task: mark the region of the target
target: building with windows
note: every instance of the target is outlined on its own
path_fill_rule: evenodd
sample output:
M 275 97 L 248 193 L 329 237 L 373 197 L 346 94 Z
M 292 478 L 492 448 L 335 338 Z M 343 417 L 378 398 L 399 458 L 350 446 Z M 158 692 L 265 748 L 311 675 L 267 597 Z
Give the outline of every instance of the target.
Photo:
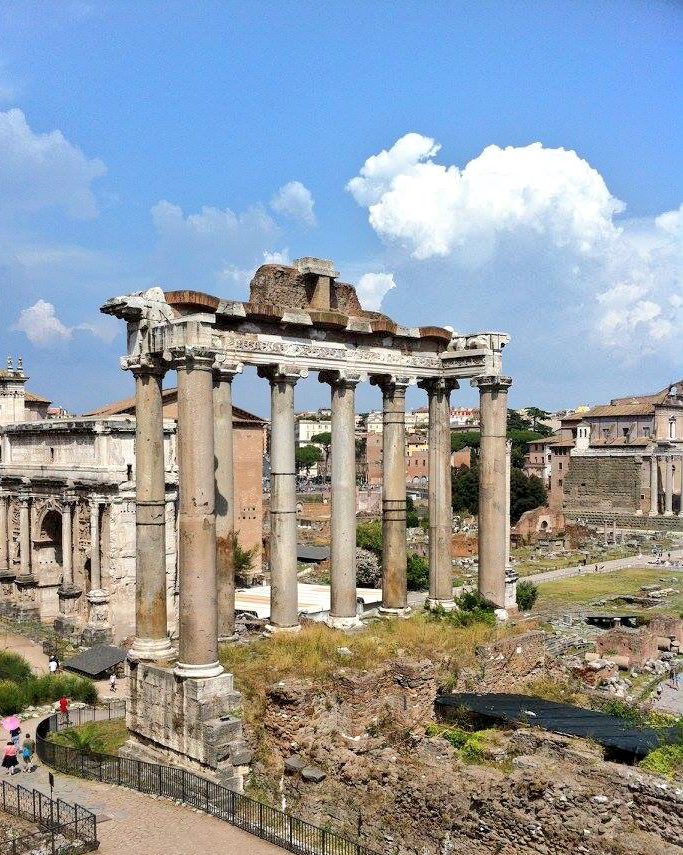
M 550 457 L 550 508 L 577 514 L 597 514 L 612 518 L 622 515 L 654 517 L 674 517 L 682 513 L 681 498 L 683 494 L 683 383 L 674 383 L 653 394 L 613 399 L 610 403 L 570 414 L 562 418 L 559 432 L 544 446 Z

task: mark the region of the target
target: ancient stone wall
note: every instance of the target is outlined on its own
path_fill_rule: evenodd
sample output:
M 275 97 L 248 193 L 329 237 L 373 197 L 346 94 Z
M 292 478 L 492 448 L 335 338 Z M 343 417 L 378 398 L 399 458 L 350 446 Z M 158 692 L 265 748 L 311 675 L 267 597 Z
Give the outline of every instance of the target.
M 612 655 L 628 657 L 629 667 L 642 664 L 647 660 L 659 658 L 657 639 L 649 627 L 642 627 L 638 629 L 631 629 L 624 627 L 616 627 L 597 637 L 596 642 L 596 651 L 601 657 L 608 658 Z
M 434 720 L 433 702 L 439 685 L 433 662 L 407 662 L 396 660 L 361 675 L 343 668 L 325 689 L 303 680 L 286 680 L 269 691 L 260 748 L 269 747 L 270 760 L 254 764 L 254 781 L 272 792 L 274 804 L 283 799 L 289 811 L 362 842 L 378 852 L 405 855 L 530 855 L 564 855 L 568 852 L 608 855 L 627 850 L 632 855 L 683 855 L 683 793 L 635 770 L 603 762 L 599 747 L 534 729 L 497 734 L 478 762 L 469 762 L 441 736 L 426 736 L 426 724 Z M 526 681 L 548 673 L 543 632 L 531 632 L 523 636 L 506 638 L 477 650 L 477 663 L 460 671 L 455 690 L 522 691 Z
M 569 468 L 564 480 L 564 509 L 613 510 L 634 513 L 641 508 L 641 472 L 642 466 L 640 458 L 630 456 L 618 457 L 571 457 Z

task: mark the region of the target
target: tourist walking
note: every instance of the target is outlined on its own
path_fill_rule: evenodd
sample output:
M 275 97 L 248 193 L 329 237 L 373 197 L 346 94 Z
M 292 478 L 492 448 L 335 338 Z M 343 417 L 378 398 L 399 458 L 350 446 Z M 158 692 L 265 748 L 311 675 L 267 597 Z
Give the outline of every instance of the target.
M 24 764 L 24 772 L 31 772 L 33 756 L 35 749 L 35 742 L 28 733 L 26 733 L 24 739 L 22 747 L 22 757 Z
M 5 747 L 2 763 L 2 767 L 6 769 L 6 774 L 13 774 L 13 769 L 18 766 L 17 753 L 17 749 L 12 741 L 8 741 Z
M 48 665 L 49 673 L 53 675 L 57 673 L 58 667 L 58 662 L 54 654 L 50 657 Z
M 116 675 L 117 674 L 113 673 L 110 676 L 110 690 L 112 693 L 116 693 L 117 689 L 117 680 Z
M 14 744 L 15 748 L 19 748 L 20 737 L 21 733 L 20 727 L 16 727 L 10 731 L 10 735 L 12 743 Z
M 669 686 L 675 689 L 678 689 L 678 677 L 676 669 L 674 665 L 671 665 L 669 671 Z
M 68 700 L 66 696 L 62 696 L 59 701 L 59 710 L 62 718 L 61 723 L 64 724 L 69 724 L 69 705 Z

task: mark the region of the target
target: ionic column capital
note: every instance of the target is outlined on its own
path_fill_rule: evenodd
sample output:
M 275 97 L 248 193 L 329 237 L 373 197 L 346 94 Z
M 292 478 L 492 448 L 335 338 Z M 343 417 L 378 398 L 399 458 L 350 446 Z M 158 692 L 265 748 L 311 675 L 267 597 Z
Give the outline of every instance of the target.
M 217 353 L 212 367 L 214 379 L 231 383 L 237 374 L 243 373 L 243 363 L 231 360 L 227 354 Z
M 318 377 L 319 382 L 335 387 L 354 389 L 358 384 L 367 380 L 367 375 L 359 372 L 355 372 L 344 370 L 327 370 L 319 372 Z
M 160 358 L 151 354 L 139 354 L 132 356 L 120 357 L 120 366 L 122 370 L 129 370 L 135 376 L 145 376 L 150 375 L 163 377 L 166 372 L 167 367 Z
M 415 379 L 407 376 L 391 374 L 382 374 L 380 375 L 370 375 L 370 381 L 371 385 L 378 386 L 384 394 L 403 395 L 404 397 L 407 388 L 415 383 Z
M 473 387 L 478 388 L 480 392 L 484 391 L 491 392 L 507 392 L 512 383 L 512 378 L 508 376 L 492 375 L 484 375 L 486 376 L 476 377 L 471 379 L 470 384 Z
M 435 394 L 442 393 L 447 395 L 460 388 L 459 382 L 455 378 L 434 377 L 430 378 L 424 378 L 417 381 L 417 386 L 427 392 L 430 397 Z
M 177 370 L 187 369 L 212 371 L 216 360 L 216 351 L 211 348 L 199 345 L 181 345 L 164 352 L 162 358 L 164 362 Z
M 279 363 L 270 365 L 260 366 L 257 369 L 258 376 L 262 378 L 268 379 L 271 385 L 286 384 L 295 386 L 299 379 L 308 377 L 308 369 L 296 365 Z

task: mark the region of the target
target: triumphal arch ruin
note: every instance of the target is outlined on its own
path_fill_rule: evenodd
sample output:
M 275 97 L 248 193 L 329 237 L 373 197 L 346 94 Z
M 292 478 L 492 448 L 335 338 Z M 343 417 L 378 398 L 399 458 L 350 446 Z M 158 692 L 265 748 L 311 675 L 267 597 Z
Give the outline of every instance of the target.
M 136 638 L 132 650 L 130 729 L 142 743 L 219 771 L 224 780 L 245 756 L 227 709 L 234 700 L 231 675 L 224 674 L 218 658 L 218 639 L 232 635 L 234 624 L 234 588 L 230 546 L 233 521 L 231 382 L 244 366 L 254 366 L 271 389 L 271 600 L 270 631 L 287 633 L 298 629 L 296 548 L 297 544 L 294 406 L 296 383 L 312 371 L 330 388 L 332 417 L 331 524 L 331 626 L 346 630 L 356 625 L 355 529 L 356 525 L 354 407 L 356 385 L 369 381 L 381 390 L 383 402 L 383 549 L 382 614 L 400 616 L 407 612 L 406 557 L 405 396 L 407 387 L 416 384 L 427 392 L 429 404 L 429 601 L 453 607 L 450 546 L 451 510 L 449 395 L 466 379 L 479 389 L 481 428 L 479 537 L 479 590 L 500 608 L 514 605 L 514 580 L 508 570 L 507 483 L 509 468 L 506 434 L 507 395 L 511 380 L 502 375 L 502 350 L 510 338 L 496 331 L 462 335 L 438 326 L 404 327 L 384 315 L 363 309 L 352 286 L 339 282 L 332 261 L 303 257 L 289 266 L 263 265 L 252 278 L 249 302 L 230 301 L 194 291 L 163 292 L 160 288 L 108 300 L 101 311 L 127 321 L 128 351 L 121 364 L 135 377 L 137 422 L 136 431 Z M 165 542 L 162 380 L 169 368 L 177 371 L 179 499 L 179 633 L 177 654 L 167 635 L 164 553 Z

